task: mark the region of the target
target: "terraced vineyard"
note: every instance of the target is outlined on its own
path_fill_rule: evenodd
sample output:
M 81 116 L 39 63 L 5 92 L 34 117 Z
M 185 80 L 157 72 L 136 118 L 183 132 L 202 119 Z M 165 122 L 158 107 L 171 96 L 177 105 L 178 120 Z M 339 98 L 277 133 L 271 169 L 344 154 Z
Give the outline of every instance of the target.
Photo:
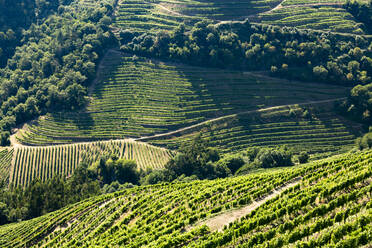
M 178 26 L 180 23 L 184 23 L 188 26 L 196 22 L 201 20 L 201 18 L 186 16 L 179 14 L 175 14 L 164 8 L 160 1 L 155 1 L 147 2 L 149 1 L 128 0 L 124 0 L 120 2 L 116 15 L 115 27 L 118 28 L 128 29 L 132 31 L 141 32 L 154 32 L 171 30 Z
M 44 147 L 21 147 L 15 148 L 14 166 L 12 171 L 10 171 L 10 184 L 16 186 L 21 185 L 26 186 L 33 180 L 38 178 L 43 181 L 56 175 L 70 176 L 81 161 L 85 161 L 89 165 L 96 161 L 102 156 L 114 154 L 121 158 L 135 160 L 139 169 L 154 168 L 162 168 L 172 156 L 172 152 L 165 149 L 159 148 L 143 143 L 130 140 L 118 140 L 116 141 L 84 143 L 78 143 L 70 145 L 64 145 Z
M 242 20 L 248 18 L 253 22 L 274 25 L 295 27 L 305 29 L 323 30 L 344 33 L 364 34 L 360 23 L 358 23 L 352 15 L 342 8 L 342 4 L 347 0 L 336 0 L 332 1 L 326 0 L 290 0 L 280 1 L 276 0 L 262 1 L 241 1 L 237 2 L 222 0 L 214 1 L 192 0 L 182 0 L 168 1 L 164 0 L 150 1 L 124 0 L 119 2 L 116 18 L 114 26 L 118 29 L 126 29 L 138 32 L 155 32 L 172 30 L 181 23 L 185 23 L 187 28 L 191 28 L 192 25 L 201 20 L 221 21 Z
M 334 5 L 339 5 L 343 4 L 347 2 L 347 0 L 331 0 L 333 1 L 327 0 L 286 0 L 281 3 L 282 6 L 305 5 L 317 4 L 321 5 L 323 4 Z M 366 2 L 369 0 L 358 0 L 358 2 Z
M 140 32 L 155 32 L 172 30 L 181 23 L 185 23 L 188 27 L 197 22 L 205 19 L 214 20 L 231 20 L 244 19 L 249 15 L 260 13 L 269 10 L 281 1 L 276 0 L 262 1 L 255 0 L 251 1 L 241 1 L 237 2 L 224 0 L 212 1 L 179 0 L 173 1 L 160 0 L 154 1 L 124 0 L 120 1 L 116 16 L 115 27 Z
M 265 24 L 284 26 L 295 27 L 305 29 L 311 29 L 331 31 L 345 33 L 364 34 L 363 30 L 360 28 L 361 24 L 356 21 L 354 17 L 343 8 L 336 8 L 331 6 L 309 7 L 296 6 L 294 7 L 288 3 L 289 6 L 258 15 L 258 18 L 254 18 L 251 20 Z M 283 3 L 287 4 L 287 0 Z
M 12 148 L 5 148 L 0 150 L 0 183 L 7 183 L 7 182 L 9 178 L 9 173 L 11 169 L 11 165 L 14 149 Z
M 67 143 L 146 136 L 173 130 L 210 119 L 230 114 L 272 106 L 322 100 L 343 97 L 348 89 L 338 86 L 293 82 L 243 72 L 212 69 L 165 63 L 138 58 L 122 57 L 120 53 L 111 51 L 111 55 L 106 57 L 103 68 L 96 83 L 91 95 L 91 101 L 86 110 L 78 113 L 59 113 L 42 117 L 35 123 L 28 125 L 15 136 L 20 143 L 31 145 L 63 144 Z
M 371 201 L 372 151 L 349 154 L 299 167 L 269 171 L 233 178 L 166 184 L 132 188 L 119 192 L 88 199 L 60 210 L 29 221 L 0 226 L 0 243 L 8 247 L 62 247 L 108 247 L 226 247 L 261 246 L 258 244 L 269 244 L 276 247 L 289 246 L 305 247 L 324 246 L 345 247 L 346 243 L 351 247 L 360 247 L 371 243 Z M 227 211 L 237 211 L 240 207 L 249 205 L 257 199 L 263 199 L 275 189 L 301 176 L 300 183 L 286 190 L 252 211 L 247 211 L 244 216 L 225 228 L 220 232 L 213 232 L 206 226 L 202 225 L 208 218 L 223 214 Z
M 304 105 L 302 106 L 294 105 L 265 110 L 257 112 L 251 112 L 235 115 L 205 123 L 196 127 L 168 135 L 145 138 L 141 140 L 157 145 L 164 146 L 174 149 L 178 148 L 181 144 L 189 142 L 197 135 L 201 133 L 204 138 L 209 140 L 211 145 L 219 148 L 225 152 L 236 152 L 247 148 L 256 146 L 261 147 L 272 147 L 285 144 L 289 147 L 293 147 L 297 152 L 306 151 L 313 155 L 313 159 L 347 151 L 354 146 L 355 135 L 351 133 L 353 126 L 349 125 L 342 119 L 334 113 L 333 106 L 333 102 L 326 104 L 327 103 Z M 354 126 L 354 131 L 358 132 L 358 128 Z

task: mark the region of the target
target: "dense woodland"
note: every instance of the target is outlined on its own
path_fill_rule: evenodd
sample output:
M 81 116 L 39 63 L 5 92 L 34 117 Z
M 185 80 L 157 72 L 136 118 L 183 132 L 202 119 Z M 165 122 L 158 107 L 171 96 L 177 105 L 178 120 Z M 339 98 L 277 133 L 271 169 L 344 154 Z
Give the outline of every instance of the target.
M 97 62 L 107 47 L 113 46 L 114 40 L 108 26 L 112 22 L 108 16 L 112 10 L 112 6 L 108 5 L 98 9 L 82 12 L 67 6 L 59 6 L 57 14 L 49 16 L 45 21 L 38 25 L 34 23 L 23 34 L 22 45 L 17 48 L 15 54 L 9 59 L 5 68 L 0 71 L 0 131 L 1 145 L 10 144 L 8 139 L 11 129 L 18 125 L 47 112 L 59 110 L 75 110 L 85 106 L 86 87 L 95 75 Z
M 22 44 L 23 32 L 29 28 L 32 23 L 41 23 L 44 19 L 57 10 L 60 4 L 66 4 L 71 1 L 61 0 L 21 0 L 17 1 L 7 0 L 2 0 L 0 3 L 0 67 L 4 67 L 6 65 L 7 59 L 13 55 L 16 47 Z

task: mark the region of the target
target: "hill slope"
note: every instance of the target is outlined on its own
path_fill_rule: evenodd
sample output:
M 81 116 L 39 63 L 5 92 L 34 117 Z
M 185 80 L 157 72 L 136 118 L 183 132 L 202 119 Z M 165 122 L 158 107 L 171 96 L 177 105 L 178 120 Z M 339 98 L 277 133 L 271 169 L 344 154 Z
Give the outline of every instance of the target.
M 197 22 L 203 20 L 208 20 L 214 23 L 219 22 L 242 20 L 247 18 L 253 22 L 274 25 L 295 27 L 305 29 L 310 29 L 339 32 L 343 33 L 364 34 L 360 23 L 349 13 L 341 7 L 347 0 L 309 0 L 286 0 L 282 1 L 278 0 L 262 1 L 237 1 L 216 0 L 212 1 L 196 0 L 197 1 L 185 0 L 167 1 L 163 0 L 151 1 L 124 0 L 119 2 L 115 16 L 115 29 L 124 29 L 142 33 L 147 32 L 153 33 L 175 29 L 180 23 L 184 23 L 188 29 Z
M 243 245 L 256 246 L 264 243 L 274 247 L 279 247 L 291 245 L 303 247 L 326 246 L 345 247 L 346 243 L 354 247 L 360 247 L 372 241 L 371 232 L 372 211 L 371 197 L 372 151 L 344 155 L 298 167 L 263 172 L 239 177 L 208 181 L 196 181 L 189 183 L 176 183 L 132 188 L 118 193 L 95 197 L 32 220 L 0 227 L 0 243 L 4 246 L 20 247 L 24 246 L 59 247 L 103 247 L 107 246 L 134 247 L 235 247 Z M 250 204 L 254 201 L 271 194 L 273 190 L 298 177 L 302 176 L 301 181 L 263 204 L 253 211 L 247 211 L 246 216 L 236 221 L 221 232 L 211 232 L 207 227 L 202 225 L 206 219 Z
M 135 138 L 174 130 L 210 119 L 244 111 L 279 105 L 331 99 L 344 97 L 348 89 L 344 87 L 320 84 L 302 83 L 289 81 L 236 71 L 187 66 L 180 64 L 165 63 L 142 58 L 133 58 L 111 50 L 101 64 L 102 69 L 91 91 L 91 101 L 84 112 L 72 113 L 59 113 L 42 117 L 38 121 L 26 126 L 16 137 L 21 143 L 29 145 L 42 145 L 90 141 L 105 139 L 114 139 L 131 137 Z
M 325 101 L 317 103 L 281 106 L 261 109 L 257 111 L 249 111 L 227 116 L 219 118 L 173 132 L 141 138 L 140 140 L 144 141 L 157 145 L 165 145 L 170 148 L 178 148 L 181 144 L 189 142 L 197 135 L 201 133 L 204 138 L 209 140 L 212 146 L 218 147 L 225 152 L 234 152 L 243 150 L 249 147 L 273 147 L 281 145 L 286 145 L 293 148 L 298 152 L 305 151 L 313 155 L 313 159 L 328 156 L 334 153 L 341 153 L 346 151 L 354 146 L 355 137 L 358 133 L 360 129 L 357 125 L 349 123 L 335 113 L 333 107 L 335 101 Z

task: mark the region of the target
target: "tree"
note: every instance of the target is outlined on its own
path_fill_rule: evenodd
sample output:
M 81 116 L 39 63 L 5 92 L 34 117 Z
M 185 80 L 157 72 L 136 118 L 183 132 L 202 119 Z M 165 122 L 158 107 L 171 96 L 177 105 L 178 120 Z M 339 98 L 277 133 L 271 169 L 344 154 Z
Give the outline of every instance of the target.
M 69 85 L 66 89 L 66 96 L 68 104 L 72 110 L 80 108 L 85 105 L 86 101 L 85 100 L 86 90 L 82 85 L 75 83 L 71 84 L 73 85 Z
M 292 160 L 292 154 L 287 148 L 273 149 L 268 148 L 266 149 L 261 149 L 257 155 L 255 162 L 259 163 L 263 168 L 269 168 L 285 166 L 289 166 L 293 165 Z
M 299 163 L 302 163 L 300 164 L 308 162 L 309 158 L 309 154 L 305 151 L 302 151 L 298 156 Z
M 230 170 L 232 174 L 236 174 L 234 173 L 239 170 L 245 163 L 245 162 L 242 157 L 241 157 L 237 155 L 233 156 L 231 155 L 229 156 L 222 158 L 224 159 L 219 160 L 217 164 L 219 164 L 222 166 L 224 166 Z
M 317 66 L 313 68 L 313 72 L 316 78 L 318 78 L 322 80 L 323 80 L 327 79 L 328 75 L 328 70 L 326 69 L 322 66 Z
M 219 152 L 215 149 L 209 147 L 206 141 L 202 139 L 203 138 L 199 135 L 189 144 L 184 145 L 180 148 L 179 153 L 175 158 L 169 161 L 165 167 L 169 170 L 174 171 L 177 176 L 179 176 L 183 174 L 187 176 L 196 175 L 200 178 L 205 178 L 209 176 L 207 175 L 213 174 L 213 166 L 207 162 L 215 162 L 219 160 Z
M 9 212 L 6 204 L 2 202 L 0 202 L 0 225 L 2 225 L 8 223 L 8 218 Z

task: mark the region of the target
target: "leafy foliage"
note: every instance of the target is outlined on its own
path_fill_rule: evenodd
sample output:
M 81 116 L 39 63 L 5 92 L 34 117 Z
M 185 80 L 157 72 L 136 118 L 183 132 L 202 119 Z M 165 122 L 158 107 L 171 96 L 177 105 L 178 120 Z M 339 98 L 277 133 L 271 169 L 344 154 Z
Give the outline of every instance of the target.
M 352 0 L 348 0 L 344 5 L 344 8 L 354 16 L 357 20 L 361 21 L 364 25 L 364 29 L 365 29 L 370 33 L 372 33 L 372 1 L 370 0 L 368 2 L 364 2 Z
M 61 208 L 69 204 L 77 202 L 94 195 L 97 195 L 100 191 L 99 183 L 95 179 L 93 174 L 88 170 L 86 165 L 83 164 L 76 169 L 72 177 L 67 180 L 59 176 L 56 176 L 43 182 L 39 180 L 34 180 L 31 184 L 24 188 L 19 187 L 13 188 L 2 188 L 0 192 L 0 224 L 33 218 Z
M 173 32 L 168 33 L 162 32 L 157 35 L 144 34 L 133 38 L 130 42 L 121 44 L 123 51 L 170 59 L 174 59 L 194 65 L 206 65 L 227 68 L 258 70 L 277 68 L 272 70 L 277 75 L 304 80 L 304 81 L 315 80 L 347 85 L 354 85 L 358 81 L 365 83 L 371 82 L 372 63 L 370 63 L 372 56 L 372 46 L 369 40 L 360 36 L 345 36 L 329 33 L 323 33 L 312 31 L 306 31 L 285 27 L 281 28 L 267 25 L 254 25 L 247 21 L 213 25 L 205 21 L 197 23 L 190 32 L 183 32 L 184 28 L 181 26 Z
M 137 169 L 137 165 L 135 161 L 131 160 L 119 159 L 114 157 L 106 160 L 102 158 L 90 167 L 89 168 L 103 184 L 110 184 L 116 181 L 121 184 L 128 183 L 137 184 L 139 180 L 139 173 Z
M 1 72 L 0 83 L 0 119 L 10 118 L 7 123 L 2 123 L 0 127 L 3 145 L 8 143 L 6 137 L 11 128 L 35 117 L 42 113 L 59 109 L 65 109 L 76 110 L 85 105 L 86 86 L 95 74 L 96 63 L 106 47 L 111 46 L 113 40 L 108 28 L 109 23 L 103 21 L 104 17 L 111 13 L 109 8 L 101 8 L 102 17 L 96 23 L 91 21 L 89 12 L 77 13 L 74 8 L 66 6 L 59 8 L 59 14 L 50 16 L 40 25 L 33 24 L 24 34 L 24 40 L 23 45 L 19 47 L 13 57 L 8 60 L 7 65 Z

